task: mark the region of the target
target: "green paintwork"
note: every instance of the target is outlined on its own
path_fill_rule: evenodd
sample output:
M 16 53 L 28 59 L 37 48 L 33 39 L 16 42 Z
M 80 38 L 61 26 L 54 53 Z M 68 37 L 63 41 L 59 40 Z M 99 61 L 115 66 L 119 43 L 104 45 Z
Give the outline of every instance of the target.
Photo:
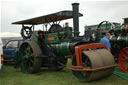
M 112 41 L 122 42 L 122 45 L 124 45 L 128 46 L 128 34 L 125 36 L 121 35 L 116 37 L 117 36 L 113 36 L 111 40 Z
M 61 32 L 59 32 L 59 36 L 64 36 L 65 34 L 65 32 L 63 31 Z
M 99 27 L 101 28 L 98 28 L 98 24 L 95 25 L 85 26 L 85 31 L 91 30 L 91 31 L 95 33 L 96 41 L 94 42 L 99 42 L 102 37 L 104 36 L 105 32 L 110 32 L 108 33 L 112 34 L 112 38 L 110 39 L 111 45 L 111 51 L 114 56 L 117 56 L 118 59 L 118 55 L 121 49 L 128 47 L 128 22 L 124 22 L 121 26 L 121 23 L 117 23 L 111 22 L 113 23 L 109 23 L 108 22 L 107 27 L 106 29 L 106 24 L 103 24 Z M 111 29 L 112 24 L 113 24 L 113 28 Z M 117 59 L 116 59 L 114 60 L 119 60 Z
M 58 44 L 65 41 L 70 41 L 69 37 L 70 39 L 72 36 L 72 30 L 71 32 L 70 28 L 66 27 L 67 28 L 61 28 L 61 31 L 56 33 L 53 33 L 45 34 L 45 42 L 48 44 Z
M 65 33 L 65 36 L 70 37 L 72 36 L 72 30 L 71 32 L 70 28 L 67 27 L 65 31 L 64 29 Z
M 58 54 L 65 55 L 69 55 L 70 53 L 69 49 L 69 45 L 70 39 L 67 38 L 70 38 L 72 35 L 72 33 L 70 29 L 66 28 L 62 28 L 62 30 L 60 32 L 56 33 L 49 33 L 44 35 L 45 39 L 44 37 L 45 44 L 46 43 L 54 47 L 55 49 L 56 47 L 56 51 Z M 39 32 L 34 31 L 32 37 L 31 36 L 31 41 L 35 42 L 36 43 L 39 45 L 41 49 L 43 49 L 41 46 L 42 46 L 40 41 L 39 41 L 37 37 L 38 33 Z
M 122 44 L 125 44 L 123 45 L 128 46 L 128 27 L 123 26 L 119 28 L 116 28 L 115 32 L 114 30 L 114 35 L 111 40 L 111 41 L 115 41 L 122 42 Z
M 52 33 L 48 34 L 45 34 L 45 42 L 48 44 L 55 44 L 60 43 L 59 37 L 58 33 Z
M 99 41 L 100 41 L 101 38 L 101 34 L 99 30 L 96 32 L 96 40 Z
M 100 29 L 105 29 L 103 30 L 110 31 L 111 30 L 112 24 L 116 27 L 116 28 L 120 27 L 120 23 L 117 23 L 113 22 L 111 23 L 113 24 L 109 23 L 108 22 L 107 27 L 106 29 L 106 24 L 102 24 L 100 27 Z M 96 30 L 99 24 L 95 24 L 97 25 L 93 25 L 85 26 L 85 30 L 87 30 L 91 28 L 92 30 Z
M 34 31 L 31 37 L 31 40 L 36 43 L 38 43 L 37 37 L 35 36 L 37 36 L 37 32 L 35 31 Z
M 64 42 L 62 43 L 54 45 L 56 46 L 57 53 L 61 54 L 62 55 L 69 55 L 70 53 L 69 46 L 69 42 Z
M 65 27 L 67 28 L 62 28 L 61 32 L 59 32 L 59 36 L 69 38 L 73 37 L 72 36 L 72 32 L 70 27 Z

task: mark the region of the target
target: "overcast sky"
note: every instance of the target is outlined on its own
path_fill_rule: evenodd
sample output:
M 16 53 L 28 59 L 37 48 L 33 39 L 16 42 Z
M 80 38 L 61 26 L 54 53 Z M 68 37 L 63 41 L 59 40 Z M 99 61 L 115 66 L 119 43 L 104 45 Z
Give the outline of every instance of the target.
M 119 1 L 114 0 L 104 1 L 91 0 L 93 1 L 87 0 L 89 1 L 83 0 L 1 0 L 1 24 L 0 22 L 1 28 L 0 26 L 1 32 L 11 32 L 20 33 L 21 26 L 19 25 L 13 25 L 10 23 L 17 21 L 31 18 L 40 16 L 45 15 L 52 13 L 54 13 L 63 10 L 72 10 L 72 5 L 70 5 L 74 2 L 76 2 L 80 3 L 79 8 L 79 12 L 83 14 L 84 16 L 80 18 L 79 27 L 80 27 L 80 31 L 83 35 L 84 27 L 86 25 L 88 25 L 97 24 L 104 20 L 107 20 L 113 22 L 123 22 L 122 18 L 124 18 L 128 17 L 128 1 L 124 0 L 126 1 L 118 0 Z M 68 25 L 72 26 L 72 18 L 71 20 L 67 20 L 63 22 L 60 23 L 62 26 L 64 23 L 65 22 L 69 22 L 70 24 Z M 41 26 L 40 27 L 41 29 Z

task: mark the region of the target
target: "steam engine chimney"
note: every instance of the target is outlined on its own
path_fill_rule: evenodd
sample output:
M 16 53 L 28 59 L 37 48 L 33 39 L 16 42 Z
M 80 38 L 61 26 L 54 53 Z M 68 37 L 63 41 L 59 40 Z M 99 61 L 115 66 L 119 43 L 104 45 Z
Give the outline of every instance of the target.
M 79 3 L 74 3 L 72 4 L 73 12 L 73 24 L 74 32 L 74 36 L 75 38 L 79 37 Z

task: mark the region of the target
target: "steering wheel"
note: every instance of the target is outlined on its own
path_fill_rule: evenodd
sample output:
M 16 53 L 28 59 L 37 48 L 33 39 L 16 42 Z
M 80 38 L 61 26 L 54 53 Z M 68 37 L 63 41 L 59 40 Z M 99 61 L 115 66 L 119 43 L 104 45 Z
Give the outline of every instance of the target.
M 101 26 L 105 25 L 105 28 L 102 29 L 102 31 L 109 31 L 114 28 L 115 28 L 115 25 L 112 23 L 108 21 L 102 21 L 97 27 L 98 31 L 100 29 L 101 31 Z M 109 28 L 108 24 L 109 25 L 110 23 L 111 27 Z
M 23 26 L 21 30 L 21 35 L 23 38 L 24 39 L 29 39 L 31 37 L 33 32 L 31 28 L 33 27 L 31 26 L 32 27 L 24 26 Z

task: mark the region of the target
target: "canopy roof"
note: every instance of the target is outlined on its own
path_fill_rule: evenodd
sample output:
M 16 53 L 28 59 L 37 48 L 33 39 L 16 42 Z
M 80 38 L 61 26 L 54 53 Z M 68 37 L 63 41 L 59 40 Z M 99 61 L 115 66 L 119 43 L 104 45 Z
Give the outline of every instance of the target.
M 63 20 L 73 18 L 73 11 L 59 11 L 61 12 L 57 12 L 52 14 L 47 15 L 34 18 L 24 20 L 15 22 L 11 23 L 13 24 L 22 24 L 35 25 L 47 23 L 52 22 Z M 79 12 L 79 17 L 84 15 L 80 13 Z

